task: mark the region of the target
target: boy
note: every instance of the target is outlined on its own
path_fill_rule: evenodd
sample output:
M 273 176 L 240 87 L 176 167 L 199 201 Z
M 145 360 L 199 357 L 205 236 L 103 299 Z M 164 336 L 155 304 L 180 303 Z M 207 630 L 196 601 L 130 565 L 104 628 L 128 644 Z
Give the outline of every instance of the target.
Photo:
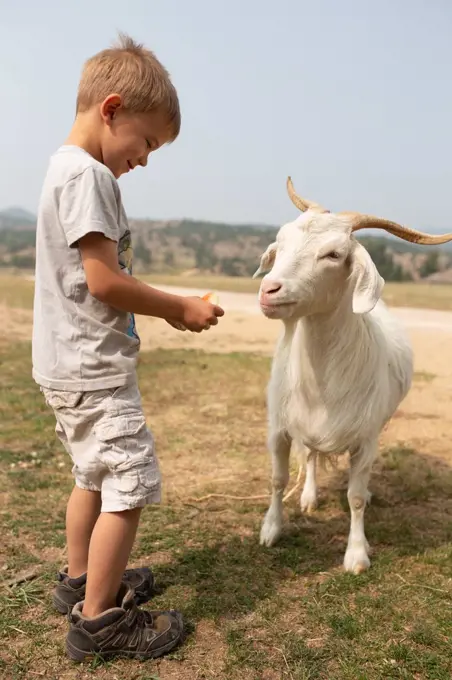
M 150 569 L 126 570 L 142 507 L 160 501 L 160 476 L 151 433 L 147 429 L 137 385 L 135 367 L 139 343 L 133 313 L 160 317 L 178 329 L 199 332 L 217 324 L 224 310 L 201 299 L 164 294 L 131 277 L 131 239 L 117 181 L 121 175 L 147 163 L 149 154 L 177 138 L 181 126 L 178 96 L 168 74 L 153 54 L 123 35 L 118 45 L 94 56 L 85 64 L 79 84 L 76 119 L 66 142 L 51 159 L 42 192 L 38 214 L 33 343 L 33 375 L 56 417 L 56 432 L 72 458 L 75 485 L 67 507 L 66 519 L 68 567 L 59 574 L 53 603 L 61 613 L 69 613 L 70 627 L 66 644 L 68 656 L 79 662 L 96 654 L 107 658 L 117 654 L 142 658 L 155 658 L 173 649 L 181 639 L 184 626 L 179 612 L 150 612 L 139 609 L 137 603 L 149 600 L 153 579 Z

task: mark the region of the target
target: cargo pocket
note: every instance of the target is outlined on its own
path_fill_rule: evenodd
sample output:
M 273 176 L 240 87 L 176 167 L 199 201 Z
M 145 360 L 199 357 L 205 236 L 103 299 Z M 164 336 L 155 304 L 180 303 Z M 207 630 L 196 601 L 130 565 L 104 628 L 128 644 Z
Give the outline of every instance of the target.
M 146 422 L 143 414 L 123 416 L 110 416 L 100 421 L 95 428 L 95 433 L 100 445 L 101 460 L 108 469 L 114 473 L 127 471 L 144 464 L 146 460 L 146 447 L 143 442 L 147 439 L 141 436 L 141 432 L 146 429 Z M 135 485 L 139 484 L 137 478 Z M 127 484 L 126 479 L 123 484 Z
M 64 408 L 74 408 L 79 405 L 83 397 L 83 392 L 78 392 L 54 390 L 45 388 L 41 388 L 43 395 L 48 406 L 54 410 L 60 410 Z
M 114 487 L 120 494 L 124 494 L 134 496 L 135 500 L 140 501 L 156 495 L 160 496 L 160 475 L 157 467 L 153 468 L 146 467 L 144 468 L 131 468 L 120 473 L 116 472 L 114 476 Z
M 114 485 L 115 489 L 120 493 L 129 495 L 135 492 L 139 485 L 139 478 L 138 471 L 134 469 L 131 469 L 126 471 L 120 475 L 115 476 L 114 481 Z
M 143 469 L 139 470 L 139 478 L 140 484 L 144 491 L 146 495 L 154 492 L 160 489 L 161 480 L 160 479 L 160 473 L 156 460 L 155 465 L 151 467 L 147 467 Z

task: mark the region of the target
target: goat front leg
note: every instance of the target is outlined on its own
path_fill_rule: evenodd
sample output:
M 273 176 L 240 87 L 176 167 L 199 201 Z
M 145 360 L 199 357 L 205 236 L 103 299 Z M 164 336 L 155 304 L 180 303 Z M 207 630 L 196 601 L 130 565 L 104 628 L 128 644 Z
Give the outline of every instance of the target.
M 347 548 L 344 559 L 344 569 L 355 574 L 361 573 L 370 567 L 370 560 L 368 554 L 370 548 L 365 535 L 364 524 L 364 518 L 365 508 L 370 499 L 370 494 L 368 490 L 368 485 L 371 473 L 372 465 L 377 453 L 377 442 L 374 441 L 363 446 L 351 455 L 350 462 L 350 475 L 347 495 L 351 514 L 350 531 Z
M 316 471 L 316 463 L 317 463 L 315 451 L 308 451 L 305 460 L 305 470 L 306 474 L 303 488 L 300 499 L 300 504 L 302 512 L 309 514 L 315 510 L 317 506 L 317 494 Z
M 283 496 L 289 480 L 289 461 L 291 444 L 292 440 L 285 431 L 279 431 L 272 433 L 269 437 L 269 447 L 271 455 L 272 465 L 272 497 L 270 506 L 267 512 L 261 529 L 260 538 L 260 544 L 270 547 L 275 544 L 280 537 L 282 531 L 283 521 Z

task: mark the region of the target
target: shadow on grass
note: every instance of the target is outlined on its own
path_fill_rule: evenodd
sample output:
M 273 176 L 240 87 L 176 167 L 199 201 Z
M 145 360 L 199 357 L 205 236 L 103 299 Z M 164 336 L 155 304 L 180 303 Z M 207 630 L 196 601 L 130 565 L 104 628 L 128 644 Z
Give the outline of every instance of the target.
M 284 533 L 278 545 L 270 550 L 260 547 L 258 541 L 259 528 L 266 506 L 260 503 L 239 514 L 238 507 L 228 506 L 235 515 L 233 523 L 222 523 L 222 515 L 205 508 L 193 519 L 186 510 L 162 508 L 148 514 L 154 528 L 156 516 L 160 514 L 161 547 L 171 549 L 172 561 L 156 568 L 159 584 L 168 591 L 164 597 L 181 598 L 174 606 L 181 606 L 194 621 L 203 618 L 231 617 L 253 611 L 258 602 L 272 596 L 280 583 L 296 580 L 302 598 L 308 588 L 319 581 L 319 574 L 341 567 L 349 530 L 349 515 L 346 494 L 346 473 L 337 472 L 322 491 L 322 503 L 317 513 L 307 518 L 292 506 L 286 509 L 286 521 Z M 371 484 L 373 501 L 366 513 L 366 532 L 373 550 L 371 570 L 358 577 L 343 573 L 338 568 L 336 575 L 345 590 L 352 591 L 378 580 L 393 569 L 395 561 L 408 556 L 422 557 L 428 551 L 433 551 L 425 561 L 437 570 L 450 570 L 450 549 L 435 556 L 434 550 L 452 542 L 452 470 L 443 463 L 409 449 L 396 448 L 385 451 L 375 469 Z M 139 554 L 147 557 L 152 565 L 152 537 L 141 539 Z

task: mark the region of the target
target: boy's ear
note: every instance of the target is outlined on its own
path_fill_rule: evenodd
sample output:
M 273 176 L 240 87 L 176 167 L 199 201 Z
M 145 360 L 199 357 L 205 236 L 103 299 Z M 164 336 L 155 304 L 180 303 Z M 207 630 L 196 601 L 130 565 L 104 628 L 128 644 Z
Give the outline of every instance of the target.
M 355 282 L 353 296 L 353 312 L 357 314 L 362 314 L 370 312 L 375 306 L 380 298 L 384 285 L 384 280 L 380 275 L 368 252 L 361 244 L 357 243 L 354 251 L 353 274 L 355 278 Z
M 257 278 L 259 275 L 268 271 L 272 268 L 275 260 L 277 248 L 277 243 L 273 242 L 268 246 L 266 250 L 262 255 L 260 261 L 260 265 L 256 272 L 254 273 L 253 278 Z
M 114 118 L 118 109 L 122 106 L 122 97 L 118 94 L 114 93 L 107 96 L 105 100 L 102 102 L 100 110 L 102 118 L 107 124 L 111 122 Z

